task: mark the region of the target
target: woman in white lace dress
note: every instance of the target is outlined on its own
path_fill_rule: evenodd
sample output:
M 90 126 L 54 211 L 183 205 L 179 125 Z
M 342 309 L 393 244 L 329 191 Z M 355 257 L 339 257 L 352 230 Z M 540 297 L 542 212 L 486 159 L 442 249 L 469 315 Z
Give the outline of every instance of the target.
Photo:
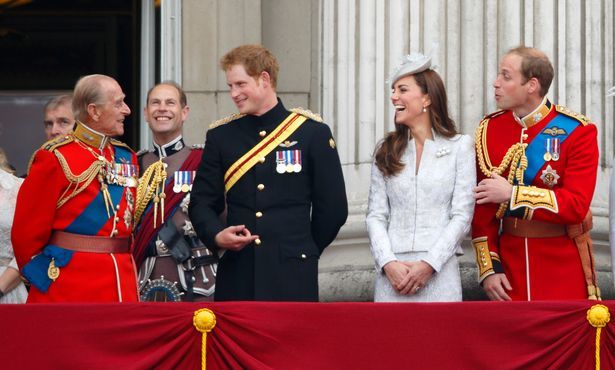
M 412 54 L 407 56 L 390 79 L 392 90 L 391 100 L 395 110 L 395 130 L 386 135 L 375 151 L 366 221 L 377 272 L 374 301 L 407 302 L 461 301 L 462 297 L 460 275 L 456 253 L 461 253 L 460 243 L 469 230 L 474 207 L 472 189 L 476 184 L 474 145 L 471 137 L 458 134 L 455 125 L 448 112 L 446 92 L 441 78 L 431 67 L 431 59 L 421 54 Z
M 16 197 L 20 186 L 23 180 L 7 172 L 6 161 L 3 153 L 0 149 L 0 303 L 25 303 L 27 296 L 27 291 L 20 277 L 17 265 L 14 256 L 11 241 L 10 234 L 15 208 Z

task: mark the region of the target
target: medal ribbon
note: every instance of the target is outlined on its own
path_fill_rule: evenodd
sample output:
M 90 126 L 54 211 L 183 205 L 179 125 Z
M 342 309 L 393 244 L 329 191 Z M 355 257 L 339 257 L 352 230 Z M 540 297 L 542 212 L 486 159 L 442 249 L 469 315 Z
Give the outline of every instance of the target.
M 273 151 L 278 145 L 284 141 L 306 121 L 307 117 L 292 112 L 284 121 L 277 126 L 274 130 L 234 163 L 226 172 L 224 177 L 225 191 L 228 192 L 236 182 L 256 164 L 260 159 Z
M 553 135 L 546 134 L 543 132 L 549 128 L 555 127 L 565 129 L 563 130 L 567 133 L 563 135 L 558 135 L 558 151 L 560 146 L 575 129 L 582 124 L 578 121 L 565 115 L 559 114 L 553 119 L 547 125 L 532 141 L 527 147 L 525 152 L 528 160 L 528 166 L 524 174 L 524 183 L 527 185 L 532 184 L 534 179 L 545 163 L 543 156 L 544 152 L 544 148 L 543 144 L 549 139 L 553 139 Z

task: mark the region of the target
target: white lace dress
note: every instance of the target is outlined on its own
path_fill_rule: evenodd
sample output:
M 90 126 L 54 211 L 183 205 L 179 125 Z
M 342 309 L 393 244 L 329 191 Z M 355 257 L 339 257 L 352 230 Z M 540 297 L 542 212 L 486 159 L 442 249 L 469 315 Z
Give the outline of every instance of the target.
M 460 274 L 456 254 L 462 254 L 460 243 L 469 231 L 474 208 L 473 188 L 476 184 L 476 171 L 473 139 L 466 135 L 458 135 L 449 139 L 434 134 L 434 140 L 425 140 L 419 168 L 416 174 L 416 150 L 414 141 L 410 141 L 402 159 L 406 166 L 397 176 L 385 177 L 376 166 L 372 166 L 370 190 L 366 220 L 371 250 L 374 257 L 377 272 L 374 301 L 419 302 L 458 301 L 462 299 Z M 399 295 L 392 286 L 381 268 L 393 260 L 408 261 L 424 261 L 434 268 L 435 272 L 427 283 L 416 295 Z
M 18 178 L 0 169 L 0 275 L 2 275 L 6 269 L 10 267 L 18 269 L 14 256 L 11 240 L 11 226 L 12 226 L 16 200 L 18 191 L 23 179 Z M 0 303 L 25 303 L 27 296 L 27 290 L 22 282 L 16 288 L 8 292 L 0 299 Z

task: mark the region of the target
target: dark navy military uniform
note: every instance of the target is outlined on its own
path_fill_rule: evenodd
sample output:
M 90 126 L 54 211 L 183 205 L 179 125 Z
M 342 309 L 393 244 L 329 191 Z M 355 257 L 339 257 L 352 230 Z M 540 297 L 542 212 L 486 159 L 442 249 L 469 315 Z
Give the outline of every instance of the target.
M 214 300 L 318 301 L 318 260 L 321 253 L 334 239 L 347 217 L 348 209 L 341 164 L 330 129 L 326 124 L 309 118 L 283 143 L 261 159 L 225 194 L 224 177 L 226 170 L 277 127 L 290 114 L 280 100 L 275 107 L 261 116 L 240 116 L 230 122 L 207 131 L 204 153 L 193 186 L 189 214 L 199 238 L 213 251 L 218 251 L 214 237 L 227 226 L 244 225 L 260 238 L 237 252 L 226 250 L 219 263 Z M 275 170 L 282 154 L 299 151 L 301 171 L 280 173 Z M 227 206 L 227 223 L 220 222 L 219 215 Z

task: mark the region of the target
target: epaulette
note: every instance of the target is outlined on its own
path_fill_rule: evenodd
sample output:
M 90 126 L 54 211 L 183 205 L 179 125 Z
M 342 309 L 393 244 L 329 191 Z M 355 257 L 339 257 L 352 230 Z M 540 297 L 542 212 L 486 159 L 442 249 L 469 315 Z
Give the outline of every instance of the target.
M 244 114 L 243 114 L 236 113 L 231 115 L 213 122 L 209 125 L 209 129 L 213 129 L 214 128 L 230 122 L 240 118 L 244 116 Z
M 506 112 L 506 110 L 499 110 L 492 113 L 488 114 L 484 116 L 483 120 L 488 119 L 490 119 L 498 116 Z
M 194 144 L 190 147 L 193 149 L 201 150 L 204 149 L 205 144 Z
M 310 110 L 304 109 L 300 107 L 296 108 L 289 109 L 291 112 L 302 115 L 313 120 L 317 122 L 323 122 L 322 118 L 319 114 L 311 112 Z
M 114 139 L 110 139 L 110 143 L 115 146 L 119 146 L 124 147 L 132 151 L 132 148 L 128 145 L 118 140 Z
M 44 143 L 41 147 L 41 149 L 48 151 L 53 151 L 59 147 L 63 146 L 70 143 L 74 141 L 74 139 L 73 135 L 64 135 L 66 136 L 57 137 L 50 140 Z
M 149 149 L 142 149 L 136 153 L 137 158 L 138 157 L 142 156 L 150 151 Z
M 556 111 L 567 116 L 575 119 L 582 123 L 584 126 L 591 123 L 591 121 L 585 116 L 579 113 L 573 111 L 564 106 L 560 105 L 556 105 L 555 110 L 556 108 Z

